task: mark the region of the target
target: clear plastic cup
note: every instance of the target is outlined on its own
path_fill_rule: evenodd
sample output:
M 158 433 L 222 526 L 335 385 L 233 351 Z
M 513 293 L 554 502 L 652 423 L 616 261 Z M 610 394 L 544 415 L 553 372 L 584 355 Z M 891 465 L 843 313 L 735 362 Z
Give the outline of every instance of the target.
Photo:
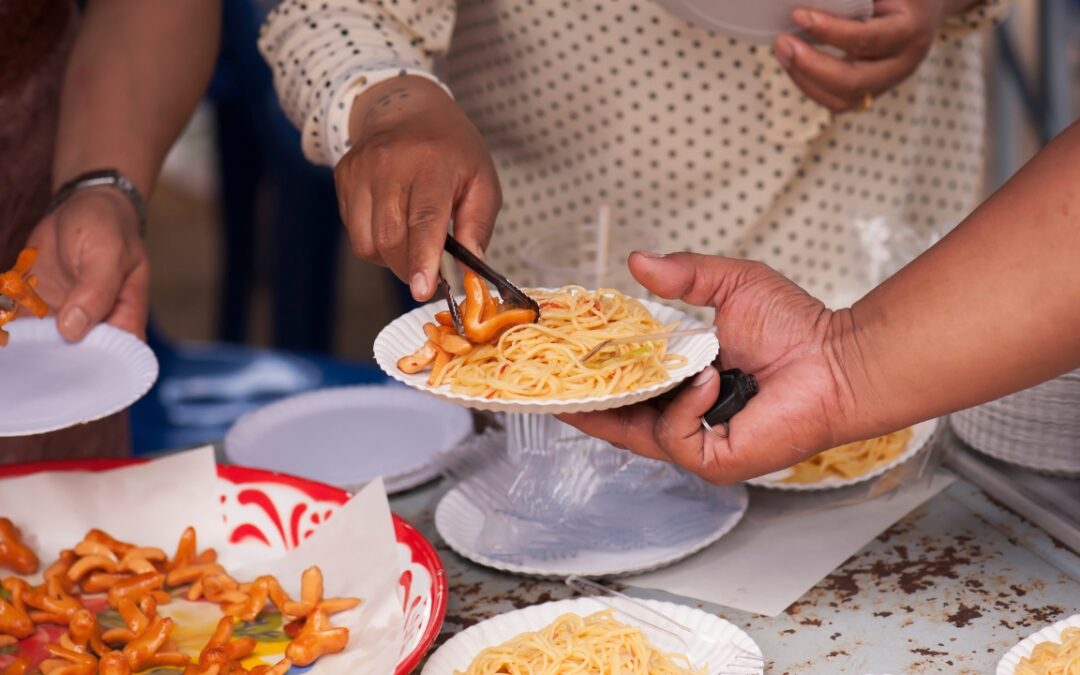
M 527 241 L 520 249 L 522 262 L 529 271 L 534 286 L 548 288 L 576 285 L 591 289 L 597 288 L 597 225 L 593 223 L 547 231 Z M 626 265 L 629 254 L 636 250 L 655 250 L 658 245 L 656 234 L 639 229 L 614 223 L 610 226 L 607 259 L 603 272 L 602 287 L 615 289 L 625 294 L 640 297 L 644 295 L 644 290 L 633 278 Z

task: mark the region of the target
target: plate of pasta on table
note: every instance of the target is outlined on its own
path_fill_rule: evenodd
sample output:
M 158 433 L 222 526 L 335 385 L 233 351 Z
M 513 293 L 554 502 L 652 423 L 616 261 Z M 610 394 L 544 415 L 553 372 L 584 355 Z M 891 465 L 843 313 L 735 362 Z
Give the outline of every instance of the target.
M 495 675 L 501 673 L 549 673 L 553 675 L 705 675 L 733 672 L 749 675 L 762 673 L 763 654 L 753 639 L 735 625 L 715 615 L 688 606 L 654 600 L 640 600 L 626 615 L 595 599 L 588 597 L 544 603 L 499 615 L 464 630 L 435 651 L 422 670 L 422 675 Z M 647 612 L 655 612 L 673 621 L 671 629 L 658 629 L 655 623 L 669 624 Z
M 879 437 L 850 443 L 824 451 L 786 469 L 747 480 L 750 485 L 773 489 L 796 491 L 810 491 L 843 488 L 875 478 L 911 459 L 930 443 L 937 428 L 938 420 L 933 419 Z
M 1080 675 L 1080 614 L 1076 614 L 1044 628 L 1024 639 L 1007 652 L 998 663 L 995 675 Z
M 403 315 L 382 329 L 374 344 L 376 362 L 393 379 L 443 399 L 478 410 L 521 413 L 564 413 L 597 411 L 629 405 L 661 395 L 714 362 L 719 348 L 716 336 L 706 333 L 607 346 L 583 363 L 582 358 L 607 339 L 654 335 L 676 330 L 700 328 L 703 324 L 674 308 L 607 289 L 592 291 L 576 286 L 525 291 L 539 304 L 540 312 L 500 305 L 480 278 L 468 273 L 465 280 L 466 294 L 459 302 L 464 334 L 456 330 L 446 302 L 433 302 Z

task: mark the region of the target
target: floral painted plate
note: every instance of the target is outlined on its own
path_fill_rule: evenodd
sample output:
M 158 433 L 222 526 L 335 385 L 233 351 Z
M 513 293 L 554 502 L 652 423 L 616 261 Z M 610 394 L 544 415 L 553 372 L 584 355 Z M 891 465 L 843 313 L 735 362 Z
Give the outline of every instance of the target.
M 232 465 L 218 465 L 218 473 L 221 501 L 230 541 L 260 542 L 270 550 L 287 551 L 296 547 L 350 497 L 347 492 L 324 484 L 292 476 Z M 445 617 L 448 593 L 445 569 L 434 548 L 413 525 L 393 514 L 398 553 L 405 636 L 395 675 L 405 675 L 413 671 L 433 644 Z M 103 471 L 146 460 L 130 459 L 98 459 L 0 465 L 0 479 L 48 471 Z M 280 634 L 280 615 L 268 612 L 258 622 L 244 627 L 253 637 L 265 638 L 265 633 Z M 20 652 L 36 653 L 60 635 L 45 635 L 46 626 L 20 644 Z M 177 611 L 197 611 L 198 603 L 187 603 Z M 109 623 L 109 613 L 103 605 L 101 617 L 103 627 Z M 0 670 L 8 663 L 0 648 Z

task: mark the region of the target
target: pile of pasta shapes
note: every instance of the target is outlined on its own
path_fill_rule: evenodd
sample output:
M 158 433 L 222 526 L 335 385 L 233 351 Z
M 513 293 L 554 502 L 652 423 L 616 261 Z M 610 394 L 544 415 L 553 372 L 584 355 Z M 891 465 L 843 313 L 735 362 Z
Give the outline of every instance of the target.
M 0 307 L 0 347 L 7 346 L 10 336 L 2 327 L 15 319 L 21 307 L 39 318 L 44 317 L 48 311 L 48 306 L 36 292 L 37 278 L 30 274 L 30 270 L 36 260 L 38 252 L 35 248 L 25 248 L 19 255 L 13 269 L 0 274 L 0 294 L 10 300 L 14 305 L 9 308 Z
M 457 334 L 451 313 L 447 310 L 435 314 L 436 323 L 428 323 L 423 326 L 427 340 L 416 353 L 401 358 L 397 364 L 398 369 L 408 374 L 418 373 L 430 367 L 429 384 L 435 385 L 440 373 L 454 357 L 468 354 L 475 346 L 495 343 L 503 333 L 515 326 L 532 323 L 538 318 L 536 312 L 530 309 L 503 307 L 490 293 L 485 283 L 475 272 L 469 271 L 464 275 L 465 299 L 460 306 L 464 335 Z
M 16 575 L 2 579 L 0 595 L 0 647 L 11 646 L 34 635 L 39 625 L 52 624 L 68 628 L 57 644 L 46 645 L 51 657 L 33 668 L 28 659 L 20 657 L 4 669 L 0 675 L 30 675 L 39 671 L 45 675 L 127 675 L 154 668 L 174 668 L 186 675 L 284 675 L 292 665 L 307 666 L 325 655 L 344 651 L 349 639 L 348 628 L 331 626 L 330 616 L 358 606 L 359 598 L 323 598 L 323 572 L 315 566 L 302 573 L 300 600 L 291 599 L 275 577 L 267 575 L 245 583 L 231 577 L 217 560 L 214 549 L 198 550 L 196 530 L 188 528 L 181 536 L 174 554 L 117 540 L 102 530 L 94 529 L 44 570 L 42 583 L 34 587 Z M 190 600 L 216 603 L 225 615 L 195 661 L 179 651 L 172 637 L 176 622 L 158 612 L 159 607 L 172 601 L 171 590 Z M 232 638 L 234 623 L 252 621 L 272 603 L 286 620 L 285 633 L 290 639 L 284 658 L 274 665 L 242 666 L 242 661 L 253 654 L 257 643 L 253 637 Z M 23 576 L 37 573 L 39 558 L 23 543 L 20 530 L 8 519 L 0 517 L 0 566 Z M 118 612 L 125 626 L 105 630 L 81 599 L 93 595 L 104 595 L 110 608 Z

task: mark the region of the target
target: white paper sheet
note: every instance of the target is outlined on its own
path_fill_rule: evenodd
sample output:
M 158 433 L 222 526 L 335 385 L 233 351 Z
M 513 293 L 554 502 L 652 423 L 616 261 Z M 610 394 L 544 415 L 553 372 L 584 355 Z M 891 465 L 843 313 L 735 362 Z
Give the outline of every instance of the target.
M 274 574 L 293 597 L 299 596 L 301 573 L 314 564 L 324 572 L 326 597 L 361 597 L 359 608 L 333 616 L 332 624 L 350 628 L 350 642 L 344 653 L 324 657 L 303 672 L 313 675 L 387 675 L 395 670 L 404 639 L 403 614 L 399 596 L 397 546 L 390 509 L 381 479 L 373 482 L 341 507 L 296 549 L 278 556 L 263 548 L 264 559 L 251 563 L 254 547 L 228 543 L 220 505 L 218 480 L 212 448 L 202 448 L 139 465 L 102 472 L 57 472 L 0 480 L 0 514 L 13 519 L 45 565 L 55 559 L 60 549 L 73 547 L 91 528 L 101 528 L 119 539 L 163 548 L 171 555 L 182 532 L 188 525 L 196 527 L 200 550 L 216 547 L 220 560 L 235 578 L 249 580 L 265 574 Z M 161 613 L 169 615 L 172 605 L 164 605 Z
M 100 472 L 79 471 L 42 473 L 0 480 L 0 514 L 9 518 L 21 528 L 26 542 L 34 549 L 43 562 L 55 560 L 60 550 L 72 547 L 92 528 L 102 528 L 117 538 L 163 549 L 171 554 L 184 527 L 196 527 L 200 547 L 222 550 L 226 545 L 225 527 L 221 515 L 213 448 L 208 446 L 151 462 Z
M 265 574 L 276 575 L 290 596 L 299 597 L 301 573 L 311 565 L 318 565 L 324 573 L 326 597 L 361 597 L 362 603 L 355 610 L 335 615 L 332 620 L 334 625 L 350 629 L 350 646 L 344 653 L 321 658 L 311 672 L 321 675 L 384 675 L 394 672 L 402 645 L 404 632 L 404 618 L 398 593 L 398 573 L 395 538 L 390 510 L 382 480 L 378 479 L 369 484 L 321 526 L 300 547 L 284 557 L 238 570 L 232 575 L 238 578 L 253 578 Z
M 929 482 L 903 488 L 887 496 L 858 504 L 828 508 L 821 508 L 837 498 L 836 491 L 809 494 L 762 490 L 753 491 L 747 516 L 730 534 L 702 552 L 674 566 L 622 580 L 632 586 L 658 590 L 768 616 L 778 615 L 867 543 L 912 510 L 955 481 L 951 474 L 940 472 Z

